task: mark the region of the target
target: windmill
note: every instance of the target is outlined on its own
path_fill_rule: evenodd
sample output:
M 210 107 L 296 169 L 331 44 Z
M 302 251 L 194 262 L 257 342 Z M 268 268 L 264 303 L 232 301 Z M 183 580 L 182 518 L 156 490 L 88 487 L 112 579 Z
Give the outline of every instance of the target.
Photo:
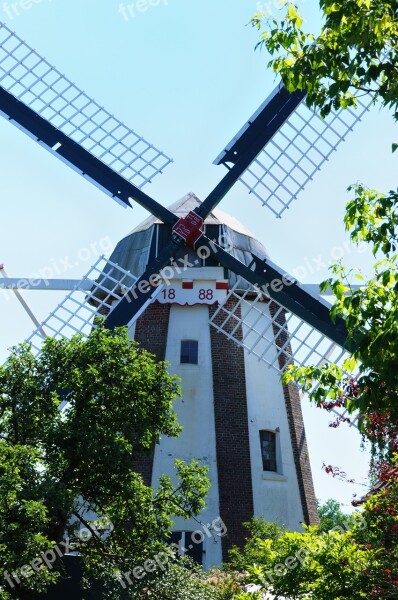
M 304 93 L 289 94 L 280 84 L 214 162 L 228 170 L 202 203 L 192 192 L 167 209 L 141 189 L 168 166 L 170 158 L 112 116 L 65 77 L 2 23 L 0 27 L 0 112 L 11 122 L 126 208 L 136 201 L 153 215 L 119 243 L 109 260 L 101 256 L 80 283 L 75 284 L 64 300 L 28 339 L 38 353 L 44 334 L 58 337 L 91 330 L 94 315 L 105 314 L 107 328 L 128 325 L 132 336 L 160 359 L 171 360 L 171 369 L 183 377 L 183 394 L 177 410 L 185 429 L 178 441 L 163 439 L 152 456 L 142 456 L 138 467 L 146 483 L 155 485 L 160 473 L 172 473 L 174 458 L 198 458 L 208 464 L 213 485 L 203 521 L 211 521 L 220 514 L 229 531 L 223 542 L 223 556 L 231 545 L 243 541 L 242 524 L 254 514 L 285 523 L 290 529 L 298 529 L 301 522 L 316 522 L 316 507 L 298 389 L 280 384 L 280 373 L 292 362 L 302 364 L 341 360 L 347 351 L 347 333 L 344 321 L 331 322 L 328 303 L 308 290 L 271 261 L 265 249 L 242 224 L 216 207 L 238 181 L 279 218 L 364 114 L 370 104 L 358 99 L 359 109 L 333 113 L 324 121 L 304 105 Z M 189 536 L 194 524 L 176 521 L 175 535 L 199 561 L 211 566 L 222 561 L 221 548 L 206 539 L 193 543 Z

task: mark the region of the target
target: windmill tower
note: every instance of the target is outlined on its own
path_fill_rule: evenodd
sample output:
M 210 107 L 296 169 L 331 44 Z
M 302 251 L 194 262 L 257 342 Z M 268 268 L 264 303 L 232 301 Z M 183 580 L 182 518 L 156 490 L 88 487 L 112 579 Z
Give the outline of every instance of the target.
M 44 333 L 56 337 L 90 331 L 97 313 L 106 315 L 105 325 L 110 329 L 127 324 L 133 337 L 156 356 L 171 362 L 171 370 L 182 377 L 183 394 L 176 408 L 185 430 L 178 440 L 162 439 L 151 456 L 142 456 L 137 466 L 147 483 L 155 485 L 161 473 L 171 473 L 174 458 L 197 458 L 208 464 L 213 485 L 202 521 L 209 524 L 220 515 L 228 530 L 222 549 L 206 539 L 191 546 L 186 532 L 196 530 L 196 524 L 177 521 L 175 535 L 200 562 L 210 565 L 219 563 L 231 544 L 243 542 L 242 522 L 258 514 L 294 529 L 317 520 L 314 494 L 298 391 L 292 386 L 282 386 L 279 375 L 289 363 L 319 365 L 340 360 L 346 355 L 347 332 L 344 320 L 331 321 L 328 304 L 271 262 L 264 247 L 234 218 L 218 211 L 217 206 L 238 180 L 279 218 L 362 116 L 370 102 L 358 101 L 360 109 L 331 113 L 325 121 L 303 104 L 304 93 L 291 94 L 280 84 L 214 162 L 227 166 L 227 173 L 202 203 L 192 193 L 168 209 L 140 189 L 170 164 L 170 158 L 127 127 L 68 80 L 6 26 L 0 23 L 0 113 L 33 139 L 126 208 L 136 201 L 153 215 L 119 243 L 109 260 L 100 257 L 83 279 L 68 287 L 67 283 L 24 280 L 24 289 L 71 289 L 62 303 L 50 314 L 28 340 L 39 353 Z
M 178 458 L 188 461 L 196 458 L 208 466 L 212 485 L 205 512 L 199 516 L 202 522 L 209 523 L 220 514 L 228 532 L 222 539 L 222 548 L 204 535 L 202 542 L 193 544 L 188 535 L 199 527 L 195 521 L 178 520 L 174 529 L 184 535 L 183 542 L 189 553 L 209 567 L 220 564 L 232 544 L 242 544 L 245 534 L 242 524 L 255 515 L 286 525 L 288 529 L 299 530 L 303 522 L 309 524 L 317 522 L 317 512 L 299 396 L 294 386 L 282 386 L 278 372 L 264 367 L 254 354 L 223 336 L 209 321 L 228 292 L 236 283 L 236 276 L 226 270 L 212 258 L 200 259 L 197 253 L 184 248 L 165 275 L 171 275 L 167 285 L 131 327 L 131 336 L 159 359 L 170 361 L 170 372 L 178 374 L 182 381 L 182 396 L 174 406 L 184 430 L 177 439 L 163 438 L 155 448 L 153 455 L 142 456 L 138 466 L 147 484 L 155 487 L 161 474 L 174 474 L 174 460 Z M 165 226 L 152 216 L 116 245 L 110 260 L 128 271 L 137 272 L 160 252 L 166 239 Z M 267 258 L 267 251 L 240 222 L 219 210 L 214 210 L 204 222 L 205 232 L 210 238 L 229 246 L 230 253 L 250 263 L 252 251 L 262 258 Z M 194 194 L 189 194 L 169 208 L 173 213 L 182 218 L 202 204 Z M 239 325 L 239 336 L 245 335 L 244 326 Z M 260 321 L 257 326 L 266 327 Z

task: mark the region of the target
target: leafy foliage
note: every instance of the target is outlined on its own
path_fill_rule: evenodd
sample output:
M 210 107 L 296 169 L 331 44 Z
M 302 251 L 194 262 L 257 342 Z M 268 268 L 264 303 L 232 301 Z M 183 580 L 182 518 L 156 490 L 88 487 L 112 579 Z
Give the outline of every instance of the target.
M 187 600 L 222 600 L 219 595 L 217 588 L 210 583 L 207 576 L 200 567 L 191 563 L 186 564 L 182 563 L 171 563 L 166 572 L 160 577 L 156 579 L 145 597 L 162 598 L 169 600 L 179 600 L 183 598 Z
M 342 366 L 333 365 L 314 368 L 293 369 L 285 376 L 285 382 L 294 379 L 309 392 L 315 382 L 319 385 L 311 398 L 317 405 L 329 411 L 336 407 L 344 406 L 351 414 L 359 411 L 361 416 L 360 425 L 363 435 L 371 441 L 374 456 L 388 459 L 398 448 L 398 372 L 397 368 L 398 344 L 398 273 L 397 269 L 398 195 L 394 190 L 385 195 L 360 184 L 349 187 L 354 196 L 346 208 L 345 225 L 354 244 L 367 243 L 378 260 L 372 276 L 366 280 L 361 274 L 348 271 L 340 264 L 333 265 L 331 277 L 321 285 L 321 289 L 331 288 L 336 298 L 332 311 L 332 318 L 343 317 L 346 321 L 349 335 L 348 348 L 356 348 L 352 357 Z M 306 91 L 308 104 L 319 108 L 324 116 L 333 108 L 345 108 L 356 103 L 355 94 L 371 90 L 375 98 L 393 109 L 394 115 L 398 115 L 397 56 L 398 26 L 398 5 L 394 0 L 320 0 L 319 5 L 323 15 L 323 26 L 319 35 L 304 32 L 302 19 L 296 5 L 288 1 L 286 12 L 280 20 L 257 14 L 251 23 L 263 32 L 259 45 L 265 47 L 272 56 L 270 64 L 276 73 L 280 74 L 288 90 L 302 89 Z M 349 376 L 356 368 L 361 374 L 357 381 Z M 363 287 L 355 290 L 351 287 L 356 279 Z
M 258 540 L 258 555 L 257 562 L 246 567 L 252 581 L 259 583 L 266 589 L 277 595 L 286 596 L 293 599 L 302 598 L 308 600 L 315 597 L 319 600 L 336 600 L 348 597 L 353 600 L 358 600 L 368 597 L 374 585 L 374 578 L 379 564 L 376 551 L 367 549 L 356 542 L 354 533 L 350 531 L 332 531 L 328 533 L 320 533 L 317 526 L 307 528 L 304 532 L 286 532 L 275 540 Z
M 342 512 L 339 502 L 333 499 L 329 499 L 323 505 L 319 502 L 317 503 L 318 513 L 320 521 L 319 525 L 319 529 L 322 533 L 326 533 L 333 529 L 333 528 L 350 529 L 355 522 L 355 517 Z
M 288 90 L 302 89 L 306 91 L 309 105 L 318 106 L 324 116 L 333 108 L 345 108 L 356 105 L 356 95 L 371 92 L 375 100 L 379 99 L 397 115 L 398 83 L 398 43 L 397 3 L 393 0 L 319 0 L 323 18 L 323 25 L 319 36 L 303 31 L 303 20 L 296 5 L 288 1 L 285 15 L 281 20 L 262 14 L 255 15 L 251 23 L 263 33 L 259 45 L 265 47 L 272 56 L 269 66 L 281 76 Z
M 217 592 L 217 598 L 220 600 L 244 600 L 245 597 L 242 589 L 243 576 L 238 572 L 233 572 L 232 570 L 212 569 L 208 578 L 208 582 L 214 587 Z M 249 600 L 257 600 L 257 596 L 250 595 Z
M 299 382 L 305 390 L 310 390 L 315 381 L 320 384 L 310 398 L 318 405 L 329 410 L 336 406 L 344 406 L 351 414 L 358 410 L 361 417 L 359 422 L 363 435 L 372 442 L 374 456 L 388 459 L 398 448 L 398 373 L 397 369 L 398 343 L 398 255 L 396 251 L 396 238 L 398 222 L 397 207 L 398 196 L 392 191 L 387 197 L 357 184 L 354 188 L 355 197 L 347 206 L 345 222 L 354 243 L 366 242 L 380 259 L 376 264 L 373 277 L 366 281 L 360 274 L 361 288 L 353 290 L 351 286 L 353 278 L 358 275 L 347 271 L 340 263 L 332 267 L 333 276 L 321 285 L 322 289 L 331 288 L 335 296 L 335 302 L 331 312 L 332 316 L 345 318 L 349 335 L 356 348 L 352 355 L 342 366 L 328 365 L 321 367 L 293 368 L 285 375 L 285 382 L 293 379 Z M 346 375 L 357 368 L 361 374 L 355 380 Z
M 230 571 L 245 571 L 247 565 L 254 564 L 258 560 L 259 544 L 266 540 L 275 540 L 282 536 L 285 532 L 285 528 L 274 523 L 266 521 L 263 517 L 254 517 L 244 525 L 248 531 L 248 534 L 244 548 L 233 547 L 229 553 L 229 560 L 226 566 Z
M 391 540 L 391 548 L 387 551 L 384 542 L 385 532 L 380 531 L 378 522 L 374 515 L 374 506 L 380 507 L 382 500 L 379 496 L 376 502 L 374 498 L 368 501 L 362 514 L 354 513 L 349 519 L 345 518 L 341 526 L 336 525 L 327 532 L 316 526 L 308 527 L 302 532 L 287 532 L 271 523 L 262 522 L 260 527 L 252 527 L 252 533 L 240 555 L 236 548 L 231 555 L 231 563 L 227 565 L 228 570 L 238 568 L 243 575 L 244 581 L 261 585 L 261 590 L 292 599 L 342 600 L 346 598 L 357 600 L 364 598 L 393 598 L 392 591 L 397 592 L 395 571 L 396 565 L 396 547 L 395 538 Z M 336 515 L 336 506 L 329 502 L 326 513 Z M 388 536 L 396 527 L 396 519 L 388 530 Z
M 36 468 L 41 459 L 41 454 L 34 449 L 21 446 L 13 446 L 1 439 L 0 444 L 0 556 L 3 572 L 8 573 L 17 568 L 29 563 L 32 559 L 50 548 L 50 542 L 45 533 L 49 522 L 48 510 L 42 497 L 42 479 Z M 56 579 L 56 575 L 49 570 L 40 570 L 30 581 L 30 588 L 38 592 L 45 590 L 47 585 Z M 10 593 L 11 589 L 4 578 L 0 583 L 0 599 L 5 600 L 11 597 Z
M 362 513 L 367 526 L 357 535 L 357 539 L 368 549 L 377 551 L 379 560 L 379 567 L 374 588 L 373 587 L 371 598 L 397 598 L 398 594 L 398 464 L 398 455 L 394 455 L 391 461 L 391 465 L 384 465 L 380 470 L 380 480 L 375 490 L 369 494 Z
M 355 534 L 359 566 L 362 558 L 370 561 L 365 571 L 357 572 L 346 556 L 353 579 L 365 573 L 369 581 L 360 579 L 357 590 L 341 597 L 396 598 L 398 593 L 397 534 L 396 492 L 398 483 L 396 456 L 398 448 L 398 249 L 397 245 L 398 221 L 398 193 L 393 190 L 385 195 L 360 184 L 349 187 L 354 196 L 346 208 L 345 225 L 354 243 L 367 242 L 378 261 L 374 267 L 374 273 L 367 279 L 337 263 L 332 268 L 332 277 L 322 284 L 322 289 L 332 288 L 335 298 L 331 318 L 343 317 L 346 321 L 348 333 L 347 347 L 353 350 L 352 356 L 341 366 L 334 364 L 321 367 L 293 368 L 284 376 L 285 383 L 294 379 L 306 391 L 312 390 L 311 400 L 328 411 L 336 407 L 345 407 L 350 414 L 358 413 L 361 433 L 372 445 L 373 480 L 379 479 L 384 488 L 379 493 L 373 492 L 365 505 L 364 514 L 367 520 L 367 531 Z M 266 48 L 272 57 L 269 64 L 282 78 L 289 91 L 300 89 L 306 91 L 307 104 L 319 108 L 323 117 L 334 109 L 356 105 L 358 95 L 370 92 L 374 100 L 391 109 L 394 117 L 398 118 L 397 54 L 398 50 L 398 3 L 394 0 L 319 0 L 324 22 L 319 35 L 303 32 L 303 21 L 295 4 L 288 2 L 285 15 L 279 20 L 261 15 L 254 16 L 252 24 L 263 32 L 259 45 Z M 344 568 L 341 575 L 335 572 L 336 594 L 341 581 L 345 574 Z M 355 278 L 361 282 L 361 288 L 354 290 L 352 286 Z M 311 588 L 317 598 L 330 597 L 318 591 Z M 395 142 L 391 147 L 394 152 L 398 146 Z M 342 548 L 350 541 L 347 537 Z M 351 376 L 357 370 L 358 376 Z
M 173 516 L 195 516 L 202 510 L 209 485 L 205 468 L 194 461 L 189 465 L 177 460 L 175 484 L 163 475 L 156 490 L 145 486 L 140 475 L 135 472 L 137 452 L 150 452 L 161 435 L 177 436 L 181 430 L 172 407 L 179 392 L 178 380 L 169 374 L 164 363 L 156 363 L 153 357 L 128 338 L 127 329 L 123 328 L 110 332 L 100 324 L 87 338 L 77 335 L 70 340 L 47 339 L 39 356 L 35 358 L 27 344 L 14 348 L 5 365 L 0 368 L 0 462 L 1 486 L 0 521 L 0 554 L 6 568 L 13 572 L 62 541 L 66 533 L 82 556 L 88 588 L 96 580 L 102 582 L 110 599 L 135 597 L 136 589 L 129 589 L 124 596 L 116 575 L 129 571 L 165 549 Z M 34 598 L 34 593 L 60 574 L 43 568 L 28 578 L 23 578 L 15 590 L 2 583 L 3 598 Z M 96 515 L 106 516 L 114 530 L 102 532 L 95 528 Z M 82 526 L 89 531 L 89 539 L 82 542 L 78 534 Z M 141 587 L 138 579 L 135 588 Z

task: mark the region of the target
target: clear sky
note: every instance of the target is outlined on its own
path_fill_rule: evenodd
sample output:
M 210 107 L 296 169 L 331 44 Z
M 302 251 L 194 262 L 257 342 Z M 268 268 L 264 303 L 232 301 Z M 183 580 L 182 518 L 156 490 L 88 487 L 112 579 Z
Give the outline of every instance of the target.
M 225 172 L 223 167 L 212 166 L 213 160 L 274 88 L 273 74 L 266 69 L 267 54 L 253 51 L 259 34 L 246 25 L 253 14 L 267 6 L 276 13 L 278 1 L 226 0 L 148 0 L 145 11 L 139 12 L 146 4 L 124 2 L 132 7 L 130 12 L 116 0 L 19 0 L 0 4 L 0 19 L 107 109 L 174 158 L 174 163 L 146 190 L 166 206 L 191 190 L 203 199 Z M 1 199 L 0 262 L 4 262 L 11 276 L 22 277 L 49 267 L 66 279 L 83 275 L 97 256 L 96 251 L 85 251 L 95 246 L 108 253 L 118 240 L 147 216 L 143 209 L 125 210 L 5 121 L 0 119 L 0 165 Z M 372 264 L 371 257 L 349 246 L 342 222 L 349 183 L 361 180 L 384 191 L 396 185 L 397 158 L 391 154 L 391 142 L 398 139 L 397 127 L 388 113 L 373 109 L 280 221 L 238 184 L 219 207 L 235 215 L 265 244 L 273 260 L 290 273 L 299 269 L 304 283 L 320 282 L 327 274 L 327 266 L 344 252 L 346 262 L 366 270 Z M 322 462 L 339 466 L 359 481 L 367 474 L 367 455 L 360 451 L 360 437 L 354 430 L 328 428 L 329 417 L 303 403 L 317 496 L 323 500 L 333 496 L 349 508 L 352 494 L 366 489 L 331 479 L 322 472 Z M 33 325 L 9 293 L 0 292 L 0 360 L 4 360 L 10 346 L 28 337 Z M 56 292 L 24 292 L 25 297 L 40 320 L 62 299 Z M 309 29 L 320 26 L 316 1 L 300 3 Z M 63 273 L 65 263 L 74 265 Z M 78 259 L 91 253 L 89 260 Z

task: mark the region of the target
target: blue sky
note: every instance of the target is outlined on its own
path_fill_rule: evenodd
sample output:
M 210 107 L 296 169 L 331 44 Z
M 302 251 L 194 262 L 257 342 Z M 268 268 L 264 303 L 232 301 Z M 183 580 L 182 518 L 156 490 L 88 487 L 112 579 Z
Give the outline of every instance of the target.
M 253 14 L 266 5 L 276 12 L 278 2 L 187 0 L 154 0 L 143 13 L 134 4 L 130 13 L 120 8 L 119 0 L 41 0 L 20 0 L 0 5 L 0 18 L 78 85 L 123 121 L 174 158 L 174 162 L 146 191 L 167 206 L 191 190 L 203 199 L 223 174 L 223 168 L 211 165 L 214 159 L 267 96 L 274 86 L 274 76 L 266 68 L 266 53 L 253 51 L 259 34 L 246 25 Z M 125 210 L 30 140 L 2 118 L 0 124 L 1 229 L 0 258 L 12 276 L 22 277 L 52 265 L 62 269 L 66 256 L 73 265 L 63 276 L 69 278 L 83 275 L 97 256 L 94 250 L 86 261 L 76 259 L 93 244 L 106 251 L 146 216 L 144 209 Z M 274 261 L 288 271 L 302 270 L 304 283 L 320 282 L 327 274 L 327 265 L 340 254 L 348 240 L 342 222 L 349 183 L 361 180 L 384 191 L 395 186 L 396 157 L 391 154 L 391 142 L 398 139 L 397 127 L 388 113 L 373 109 L 280 221 L 237 185 L 219 207 L 240 219 L 265 245 Z M 338 465 L 358 480 L 367 475 L 367 456 L 359 450 L 360 440 L 357 433 L 341 428 L 337 431 L 326 427 L 330 418 L 305 404 L 304 409 L 317 495 L 324 500 L 332 496 L 349 506 L 353 492 L 361 493 L 365 489 L 331 479 L 321 471 L 322 462 Z M 15 299 L 2 292 L 0 296 L 0 360 L 5 358 L 8 347 L 27 337 L 33 328 Z M 26 292 L 24 295 L 40 320 L 62 299 L 56 292 Z M 346 245 L 343 251 L 346 263 L 367 270 L 372 263 L 371 257 Z M 319 16 L 314 2 L 300 2 L 309 29 L 319 27 Z M 315 259 L 321 255 L 325 266 L 318 270 Z

